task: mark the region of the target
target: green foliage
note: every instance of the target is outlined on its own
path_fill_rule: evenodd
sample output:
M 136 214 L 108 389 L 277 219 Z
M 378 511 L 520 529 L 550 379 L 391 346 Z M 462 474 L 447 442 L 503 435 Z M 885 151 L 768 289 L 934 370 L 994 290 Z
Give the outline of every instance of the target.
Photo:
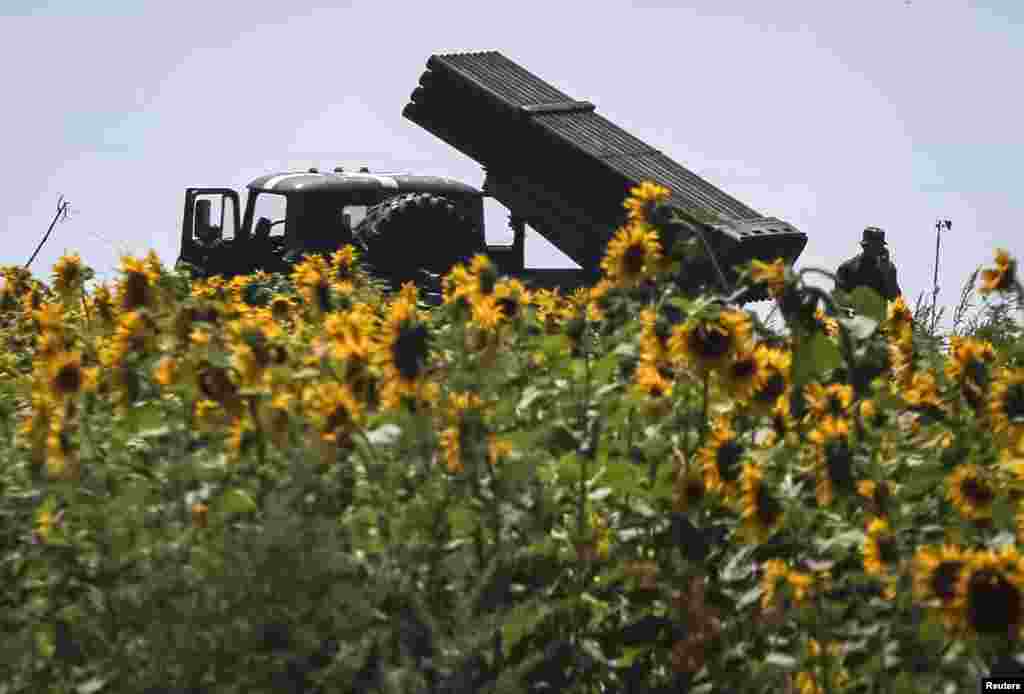
M 998 465 L 1009 449 L 943 369 L 951 358 L 919 323 L 914 368 L 935 377 L 935 392 L 900 384 L 886 359 L 898 340 L 879 297 L 868 290 L 833 298 L 788 272 L 782 307 L 788 335 L 753 324 L 755 338 L 792 358 L 778 386 L 806 411 L 782 418 L 751 406 L 725 377 L 732 356 L 705 374 L 678 351 L 691 320 L 722 315 L 722 297 L 686 297 L 674 286 L 613 287 L 600 302 L 603 318 L 563 301 L 550 325 L 538 316 L 543 300 L 488 334 L 474 314 L 453 302 L 426 315 L 429 348 L 422 378 L 438 392 L 385 404 L 399 380 L 386 370 L 401 350 L 395 342 L 360 353 L 359 330 L 409 329 L 371 287 L 330 284 L 327 311 L 307 302 L 308 277 L 260 277 L 237 286 L 200 284 L 162 275 L 160 300 L 138 314 L 152 319 L 153 341 L 129 334 L 130 320 L 104 327 L 73 303 L 63 304 L 65 350 L 76 349 L 97 383 L 54 397 L 57 357 L 44 351 L 39 315 L 10 313 L 2 337 L 28 353 L 2 362 L 10 378 L 1 383 L 0 592 L 5 639 L 0 646 L 0 692 L 303 692 L 789 691 L 811 676 L 828 691 L 929 691 L 967 687 L 1008 648 L 948 632 L 912 592 L 914 552 L 954 536 L 972 549 L 1014 543 L 1019 516 L 1010 491 L 1020 484 Z M 967 519 L 942 488 L 964 462 L 1000 478 L 988 524 Z M 1000 365 L 1017 365 L 1020 326 L 1001 303 L 959 334 L 991 339 Z M 652 365 L 652 336 L 635 318 L 653 310 L 672 394 L 656 397 L 639 387 L 638 367 Z M 897 558 L 879 574 L 866 566 L 872 518 L 887 517 Z M 186 299 L 218 310 L 200 329 L 176 323 Z M 794 397 L 821 384 L 853 387 L 850 402 Z M 832 448 L 821 442 L 827 417 L 849 423 L 849 436 Z M 856 486 L 869 480 L 894 485 L 885 505 Z M 773 559 L 787 567 L 782 585 L 766 586 L 764 576 Z M 243 318 L 268 328 L 263 340 L 241 335 Z M 779 521 L 760 535 L 750 526 L 768 510 Z M 730 479 L 720 462 L 734 453 L 741 473 Z M 735 431 L 731 448 L 716 423 L 724 417 Z M 821 304 L 837 335 L 811 317 Z M 835 474 L 828 503 L 821 496 L 823 474 Z M 282 316 L 269 317 L 274 300 L 291 298 Z

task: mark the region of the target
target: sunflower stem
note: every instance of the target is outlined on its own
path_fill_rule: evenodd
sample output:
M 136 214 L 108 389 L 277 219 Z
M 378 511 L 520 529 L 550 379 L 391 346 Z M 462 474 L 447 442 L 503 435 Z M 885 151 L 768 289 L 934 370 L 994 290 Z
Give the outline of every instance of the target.
M 708 421 L 709 413 L 710 374 L 710 371 L 704 371 L 703 388 L 702 411 L 700 439 L 701 444 L 705 443 L 709 425 Z

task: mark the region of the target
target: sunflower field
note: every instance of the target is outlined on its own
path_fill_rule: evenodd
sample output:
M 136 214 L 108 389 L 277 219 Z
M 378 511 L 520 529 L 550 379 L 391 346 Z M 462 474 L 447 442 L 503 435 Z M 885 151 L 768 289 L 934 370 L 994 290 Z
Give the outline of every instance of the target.
M 625 202 L 629 220 L 608 245 L 599 284 L 566 296 L 502 278 L 482 255 L 445 277 L 443 305 L 428 308 L 412 285 L 390 294 L 366 273 L 354 248 L 305 259 L 290 276 L 191 279 L 166 269 L 155 255 L 123 258 L 117 282 L 97 285 L 77 254 L 62 256 L 45 284 L 18 267 L 5 268 L 0 304 L 0 625 L 0 694 L 226 692 L 784 692 L 972 692 L 988 673 L 1023 674 L 1024 644 L 1024 339 L 1015 312 L 1024 298 L 1014 259 L 1004 252 L 974 279 L 996 317 L 940 337 L 901 299 L 888 303 L 867 289 L 843 296 L 806 281 L 821 271 L 753 261 L 732 295 L 683 289 L 687 259 L 700 248 L 664 210 L 668 190 L 645 182 Z M 737 300 L 752 287 L 770 293 L 781 325 L 760 318 Z

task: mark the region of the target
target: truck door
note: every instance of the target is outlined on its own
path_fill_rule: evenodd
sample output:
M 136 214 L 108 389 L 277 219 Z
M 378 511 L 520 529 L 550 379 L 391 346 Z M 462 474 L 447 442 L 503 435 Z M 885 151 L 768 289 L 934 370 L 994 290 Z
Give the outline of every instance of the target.
M 187 188 L 185 199 L 179 260 L 204 267 L 215 257 L 223 254 L 220 250 L 229 248 L 238 236 L 240 227 L 239 197 L 236 191 L 228 188 Z

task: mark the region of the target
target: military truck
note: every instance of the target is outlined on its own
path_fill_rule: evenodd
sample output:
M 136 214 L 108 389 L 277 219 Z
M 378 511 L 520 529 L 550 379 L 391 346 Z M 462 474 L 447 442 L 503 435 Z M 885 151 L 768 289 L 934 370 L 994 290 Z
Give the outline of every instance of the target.
M 395 286 L 410 279 L 434 292 L 449 267 L 478 253 L 488 253 L 502 273 L 521 278 L 530 286 L 569 289 L 597 282 L 606 244 L 626 219 L 622 201 L 641 181 L 654 181 L 672 190 L 670 202 L 685 232 L 704 241 L 706 258 L 685 266 L 681 279 L 691 284 L 717 284 L 711 256 L 718 261 L 726 285 L 735 281 L 738 266 L 754 258 L 795 260 L 806 246 L 807 236 L 783 220 L 762 215 L 599 115 L 591 102 L 574 100 L 497 51 L 432 55 L 402 115 L 478 162 L 485 174 L 482 190 L 444 177 L 336 169 L 267 174 L 249 183 L 246 209 L 240 219 L 238 193 L 226 188 L 187 188 L 179 262 L 200 274 L 240 274 L 257 270 L 284 271 L 305 253 L 328 252 L 350 242 L 360 248 L 372 272 Z M 551 270 L 525 267 L 525 235 L 528 226 L 546 238 L 578 264 L 579 270 Z M 512 244 L 488 245 L 485 233 L 484 200 L 496 200 L 508 213 Z M 281 196 L 285 211 L 275 218 L 253 216 L 261 196 Z M 210 198 L 219 199 L 219 224 L 210 219 Z M 748 294 L 748 301 L 765 297 Z

